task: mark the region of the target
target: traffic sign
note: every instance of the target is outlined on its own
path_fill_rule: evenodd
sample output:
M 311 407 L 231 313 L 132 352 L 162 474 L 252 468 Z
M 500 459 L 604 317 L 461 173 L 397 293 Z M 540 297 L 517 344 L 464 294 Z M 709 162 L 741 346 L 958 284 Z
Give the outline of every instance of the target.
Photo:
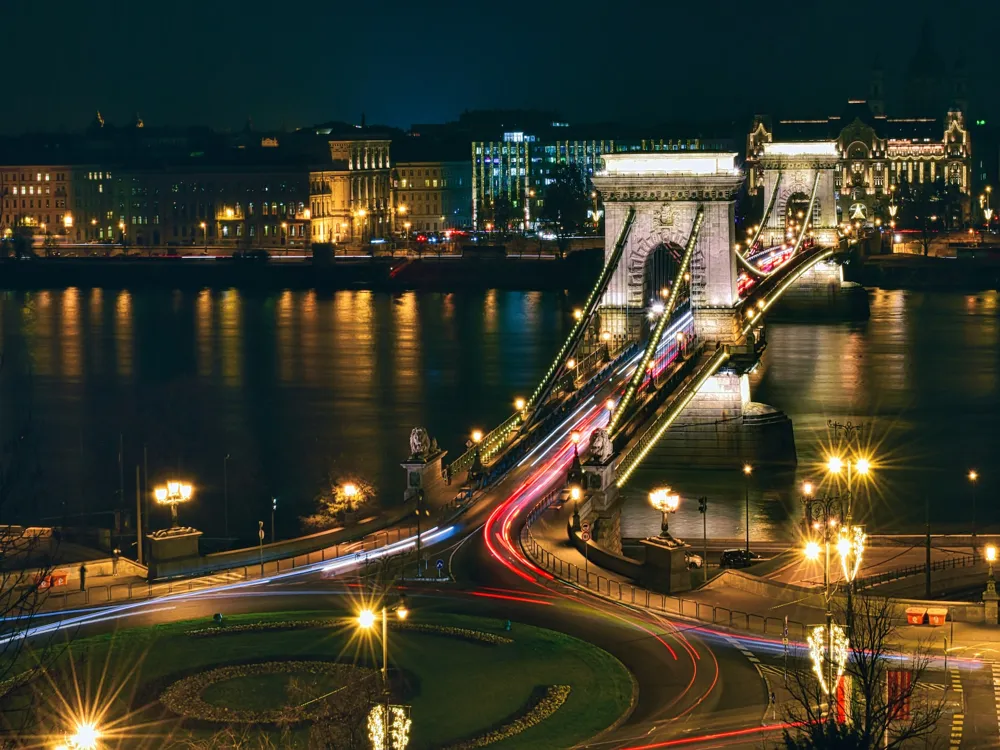
M 439 571 L 443 569 L 444 565 L 444 561 L 442 559 L 438 559 L 436 562 L 436 567 Z
M 591 528 L 591 524 L 587 521 L 583 521 L 581 524 L 581 528 L 583 532 L 589 532 Z
M 264 528 L 264 522 L 259 520 L 259 528 L 258 533 L 259 539 L 262 543 L 265 535 Z
M 589 531 L 583 531 L 581 535 L 582 540 L 585 542 L 589 541 L 591 539 L 591 535 Z

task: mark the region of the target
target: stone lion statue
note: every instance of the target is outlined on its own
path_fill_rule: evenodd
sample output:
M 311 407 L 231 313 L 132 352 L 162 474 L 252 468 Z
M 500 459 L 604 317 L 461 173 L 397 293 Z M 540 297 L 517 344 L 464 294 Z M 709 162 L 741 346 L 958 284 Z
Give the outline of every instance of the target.
M 592 458 L 597 462 L 604 463 L 611 458 L 614 451 L 613 445 L 608 433 L 604 428 L 597 428 L 591 433 L 590 440 L 590 453 Z
M 429 451 L 431 447 L 431 441 L 426 429 L 421 427 L 416 427 L 412 429 L 409 440 L 411 455 L 418 456 L 426 455 Z

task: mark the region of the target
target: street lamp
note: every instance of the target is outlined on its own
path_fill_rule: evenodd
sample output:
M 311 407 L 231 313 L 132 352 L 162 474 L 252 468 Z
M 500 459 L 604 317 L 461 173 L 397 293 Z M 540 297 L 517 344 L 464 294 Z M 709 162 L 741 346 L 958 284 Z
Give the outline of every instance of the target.
M 524 398 L 520 397 L 517 397 L 514 402 L 515 410 L 518 412 L 523 412 L 526 406 L 526 402 Z
M 171 512 L 171 520 L 172 524 L 171 528 L 176 528 L 178 525 L 178 513 L 177 508 L 178 504 L 189 501 L 193 494 L 193 489 L 190 483 L 182 482 L 171 480 L 166 483 L 166 485 L 154 488 L 154 497 L 156 502 L 161 505 L 169 505 Z
M 204 245 L 207 250 L 207 224 L 205 221 L 201 221 L 199 225 L 203 232 Z
M 389 654 L 388 647 L 388 613 L 393 610 L 399 620 L 405 620 L 409 614 L 404 593 L 395 605 L 389 606 L 383 604 L 380 608 L 382 655 L 382 667 L 381 671 L 385 713 L 383 717 L 385 723 L 382 728 L 381 737 L 385 750 L 390 747 L 391 732 L 389 731 L 390 715 L 390 692 L 387 675 Z M 357 615 L 357 624 L 361 630 L 370 631 L 374 629 L 377 617 L 376 612 L 370 608 L 365 608 Z
M 968 478 L 971 484 L 972 502 L 972 550 L 973 562 L 975 562 L 976 550 L 976 534 L 977 518 L 976 494 L 977 484 L 979 476 L 977 470 L 973 469 L 968 472 Z
M 806 506 L 808 515 L 812 520 L 814 507 L 818 505 L 822 511 L 821 519 L 817 517 L 812 527 L 822 531 L 822 536 L 808 541 L 804 549 L 804 556 L 811 561 L 823 560 L 825 615 L 825 625 L 815 627 L 807 638 L 814 669 L 824 693 L 829 694 L 835 687 L 844 670 L 848 640 L 845 630 L 833 623 L 830 566 L 830 552 L 831 530 L 839 525 L 836 546 L 849 596 L 852 584 L 860 567 L 866 539 L 864 530 L 859 526 L 840 525 L 834 509 L 840 510 L 839 498 L 811 499 L 811 490 L 806 495 Z M 825 661 L 827 669 L 822 669 Z
M 669 514 L 677 511 L 679 504 L 679 496 L 668 487 L 655 489 L 649 493 L 649 500 L 652 506 L 661 512 L 662 516 L 660 538 L 665 539 L 671 539 L 669 532 Z
M 869 475 L 872 469 L 871 461 L 864 456 L 845 459 L 834 455 L 827 458 L 826 470 L 832 475 L 838 476 L 846 469 L 846 480 L 847 486 L 846 519 L 849 524 L 853 514 L 853 480 L 855 474 L 863 477 Z
M 753 469 L 751 465 L 747 463 L 741 468 L 745 478 L 745 523 L 746 545 L 746 549 L 748 560 L 750 551 L 749 508 L 749 493 L 750 479 Z
M 55 750 L 59 750 L 59 748 L 66 748 L 66 750 L 97 750 L 102 733 L 93 722 L 80 721 L 76 723 L 72 734 L 68 734 L 65 739 L 65 744 L 58 745 Z

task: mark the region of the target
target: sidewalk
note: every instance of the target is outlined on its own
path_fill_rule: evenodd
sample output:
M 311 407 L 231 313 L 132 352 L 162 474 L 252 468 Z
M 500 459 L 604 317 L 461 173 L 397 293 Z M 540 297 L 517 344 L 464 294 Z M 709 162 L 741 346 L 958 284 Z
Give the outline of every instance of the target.
M 779 602 L 717 582 L 674 596 L 665 595 L 642 588 L 627 577 L 604 569 L 587 560 L 569 541 L 566 526 L 573 512 L 568 504 L 561 508 L 536 509 L 528 517 L 521 536 L 524 549 L 538 565 L 564 581 L 576 584 L 609 599 L 733 629 L 776 638 L 782 637 L 786 616 L 788 620 L 788 636 L 792 641 L 803 642 L 808 628 L 825 620 L 825 609 L 799 601 Z M 942 627 L 900 625 L 897 629 L 901 648 L 923 647 L 936 654 L 943 654 L 947 637 L 947 653 L 952 656 L 1000 661 L 1000 626 L 950 621 Z

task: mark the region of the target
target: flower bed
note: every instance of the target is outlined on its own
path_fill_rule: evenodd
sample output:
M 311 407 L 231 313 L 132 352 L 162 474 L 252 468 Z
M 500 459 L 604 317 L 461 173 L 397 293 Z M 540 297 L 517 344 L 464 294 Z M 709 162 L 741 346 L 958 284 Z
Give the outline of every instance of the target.
M 177 681 L 166 688 L 160 696 L 160 702 L 171 711 L 183 717 L 215 722 L 247 724 L 285 722 L 295 722 L 320 718 L 325 706 L 321 701 L 304 707 L 283 707 L 266 710 L 247 710 L 209 704 L 201 696 L 210 685 L 239 678 L 282 673 L 322 675 L 349 680 L 367 676 L 372 670 L 332 662 L 314 661 L 280 661 L 222 667 L 208 670 Z
M 513 643 L 512 639 L 486 632 L 462 628 L 395 620 L 389 624 L 392 629 L 452 637 L 473 642 L 495 645 L 507 645 Z
M 267 621 L 234 625 L 230 626 L 222 625 L 187 631 L 186 635 L 193 637 L 210 637 L 230 634 L 268 632 L 329 627 L 343 623 L 334 620 L 310 619 L 308 620 Z M 404 621 L 393 619 L 388 624 L 391 629 L 451 637 L 473 642 L 491 645 L 505 645 L 513 643 L 512 639 L 486 632 L 462 628 Z
M 245 633 L 282 631 L 328 627 L 338 624 L 333 620 L 308 619 L 306 620 L 271 621 L 266 621 L 233 625 L 219 625 L 187 631 L 186 635 L 193 637 L 208 637 L 231 634 Z
M 545 688 L 540 697 L 535 701 L 529 703 L 529 708 L 518 718 L 512 720 L 496 729 L 472 739 L 449 746 L 446 750 L 470 750 L 490 745 L 513 737 L 538 724 L 556 712 L 567 700 L 571 691 L 571 687 L 567 685 L 552 685 Z

